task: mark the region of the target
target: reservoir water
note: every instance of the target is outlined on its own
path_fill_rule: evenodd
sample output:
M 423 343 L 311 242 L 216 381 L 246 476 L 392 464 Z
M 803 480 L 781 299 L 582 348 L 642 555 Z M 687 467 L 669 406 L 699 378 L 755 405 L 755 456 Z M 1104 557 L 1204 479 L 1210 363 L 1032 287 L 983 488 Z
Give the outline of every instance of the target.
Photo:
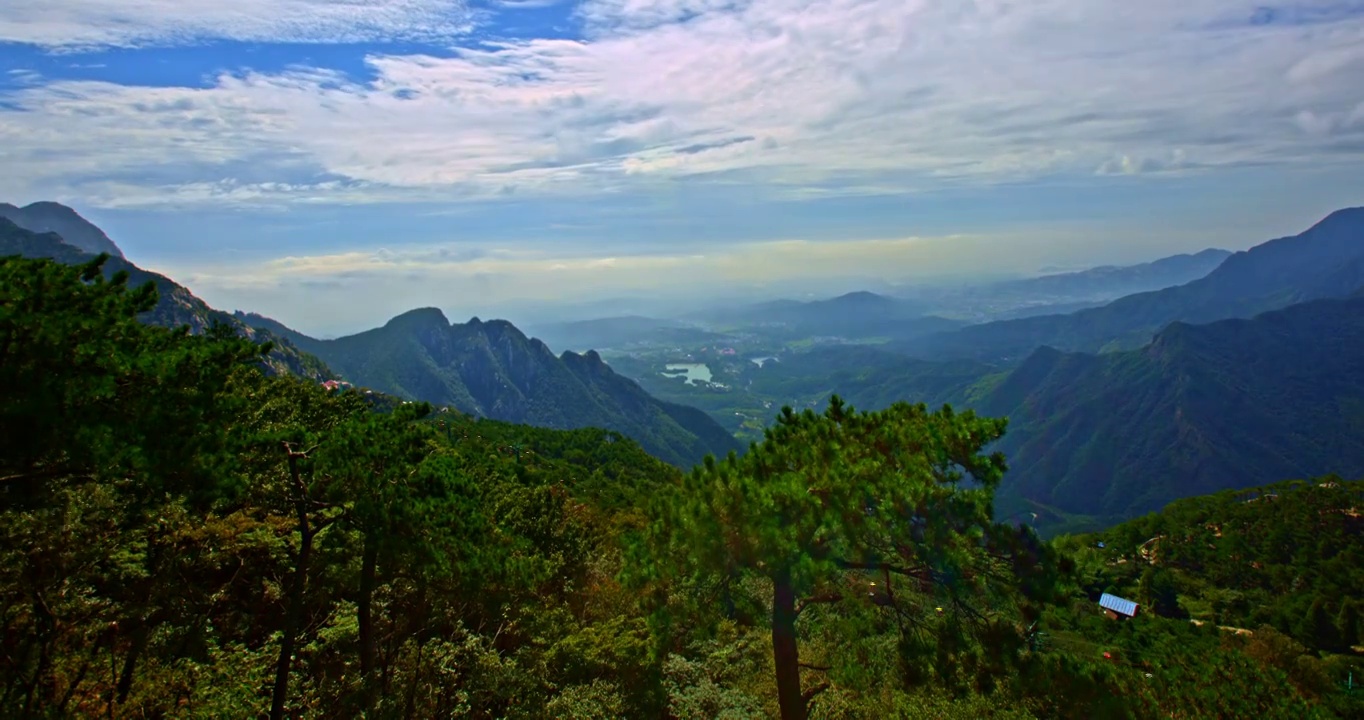
M 707 383 L 711 382 L 712 374 L 708 366 L 703 363 L 675 363 L 666 365 L 663 374 L 669 377 L 685 376 L 688 383 L 693 384 Z

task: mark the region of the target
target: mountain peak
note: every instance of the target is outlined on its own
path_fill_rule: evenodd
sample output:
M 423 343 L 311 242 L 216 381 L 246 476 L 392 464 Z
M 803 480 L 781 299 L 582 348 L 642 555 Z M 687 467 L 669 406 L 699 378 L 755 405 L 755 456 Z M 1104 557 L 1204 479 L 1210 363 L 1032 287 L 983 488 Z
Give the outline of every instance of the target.
M 1356 222 L 1364 222 L 1364 206 L 1359 207 L 1343 208 L 1330 213 L 1318 223 L 1318 225 L 1345 221 Z
M 879 303 L 889 303 L 894 301 L 891 298 L 868 291 L 853 291 L 833 298 L 831 302 L 844 303 L 866 304 Z
M 487 330 L 495 332 L 508 333 L 514 333 L 524 337 L 524 333 L 511 322 L 503 319 L 493 319 L 482 323 Z M 476 317 L 473 321 L 477 321 Z
M 55 233 L 67 244 L 92 254 L 107 253 L 113 257 L 124 258 L 123 253 L 104 232 L 71 208 L 56 202 L 40 201 L 21 208 L 10 204 L 0 204 L 0 215 L 20 227 L 35 233 Z
M 451 324 L 441 310 L 434 307 L 427 307 L 410 310 L 392 318 L 384 327 L 403 326 L 438 326 L 442 328 L 448 328 Z
M 1333 211 L 1308 229 L 1301 236 L 1342 233 L 1353 236 L 1364 230 L 1364 207 L 1352 207 Z

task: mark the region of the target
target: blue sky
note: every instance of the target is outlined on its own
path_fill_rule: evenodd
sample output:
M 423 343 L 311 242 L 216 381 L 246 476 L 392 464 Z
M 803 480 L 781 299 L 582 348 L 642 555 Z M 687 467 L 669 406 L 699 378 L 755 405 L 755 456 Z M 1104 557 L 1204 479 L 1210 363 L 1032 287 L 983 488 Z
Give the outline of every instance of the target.
M 218 307 L 258 310 L 309 332 L 332 333 L 366 328 L 415 305 L 436 305 L 455 317 L 525 314 L 532 303 L 567 303 L 621 295 L 708 297 L 742 286 L 836 292 L 862 283 L 1143 260 L 1214 245 L 1237 249 L 1300 230 L 1333 209 L 1364 201 L 1364 0 L 1271 4 L 1225 0 L 534 0 L 474 3 L 433 0 L 6 0 L 0 17 L 0 201 L 66 201 L 105 228 L 135 262 L 170 274 Z

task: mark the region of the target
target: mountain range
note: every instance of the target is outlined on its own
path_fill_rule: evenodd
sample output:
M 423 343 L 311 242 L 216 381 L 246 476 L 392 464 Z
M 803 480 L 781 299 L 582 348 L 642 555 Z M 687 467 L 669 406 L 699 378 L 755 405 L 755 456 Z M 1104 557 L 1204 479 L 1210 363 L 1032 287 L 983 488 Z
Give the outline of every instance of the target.
M 991 292 L 1039 296 L 1063 296 L 1073 298 L 1106 297 L 1110 299 L 1136 293 L 1153 291 L 1184 284 L 1206 276 L 1233 253 L 1219 249 L 1207 249 L 1197 253 L 1173 255 L 1150 262 L 1126 266 L 1101 266 L 1079 271 L 1051 274 L 993 284 L 983 289 Z
M 1125 296 L 1103 306 L 1063 315 L 1049 315 L 979 324 L 894 344 L 891 348 L 924 359 L 967 358 L 990 361 L 1019 362 L 1038 347 L 1047 346 L 1066 351 L 1101 352 L 1135 348 L 1147 344 L 1162 327 L 1175 321 L 1201 323 L 1230 318 L 1245 318 L 1307 300 L 1346 296 L 1364 283 L 1364 207 L 1336 211 L 1299 235 L 1276 239 L 1231 255 L 1206 276 L 1179 286 Z
M 908 339 L 931 333 L 946 331 L 963 326 L 965 322 L 929 315 L 925 305 L 917 300 L 897 298 L 866 291 L 856 291 L 828 299 L 811 301 L 777 300 L 696 314 L 687 318 L 717 329 L 756 331 L 783 337 L 838 336 L 849 338 L 884 336 Z
M 186 327 L 199 334 L 215 323 L 225 323 L 247 338 L 274 345 L 264 362 L 269 371 L 296 375 L 319 381 L 339 378 L 408 400 L 422 400 L 493 419 L 561 429 L 592 427 L 614 430 L 632 438 L 657 457 L 686 468 L 710 453 L 720 456 L 742 449 L 738 441 L 702 411 L 653 399 L 633 381 L 614 374 L 596 353 L 553 355 L 542 342 L 531 340 L 505 320 L 451 325 L 438 310 L 420 309 L 399 315 L 382 328 L 336 340 L 315 340 L 261 315 L 217 311 L 167 277 L 146 271 L 129 262 L 104 232 L 64 205 L 45 202 L 26 206 L 0 205 L 0 254 L 47 258 L 67 264 L 86 263 L 102 252 L 110 256 L 103 267 L 106 277 L 125 270 L 131 284 L 154 283 L 159 293 L 158 304 L 141 320 L 166 327 Z
M 762 370 L 770 387 L 787 383 L 794 395 L 815 387 L 840 396 L 857 408 L 879 409 L 901 400 L 971 409 L 988 416 L 1009 418 L 1008 434 L 993 448 L 1007 456 L 1009 469 L 996 500 L 1001 517 L 1032 510 L 1041 514 L 1041 526 L 1091 528 L 1154 511 L 1182 497 L 1330 473 L 1364 479 L 1364 289 L 1346 298 L 1310 301 L 1245 319 L 1231 319 L 1203 324 L 1175 322 L 1158 332 L 1151 343 L 1139 349 L 1106 353 L 1076 353 L 1042 346 L 1016 366 L 1003 371 L 975 361 L 895 360 L 893 354 L 870 348 L 828 348 Z
M 720 457 L 742 448 L 738 441 L 706 413 L 691 407 L 663 402 L 649 395 L 636 382 L 613 372 L 593 350 L 581 355 L 567 350 L 556 357 L 544 342 L 529 338 L 509 322 L 498 320 L 451 324 L 439 309 L 425 308 L 402 313 L 380 328 L 332 340 L 311 339 L 263 316 L 238 313 L 239 321 L 276 333 L 316 356 L 350 382 L 400 397 L 453 407 L 465 413 L 505 421 L 558 429 L 593 427 L 615 430 L 633 439 L 654 456 L 682 467 L 691 467 L 710 453 Z
M 1364 252 L 1364 210 L 1336 212 L 1300 235 L 1278 239 L 1229 257 L 1213 273 L 1185 285 L 1123 298 L 1103 308 L 1057 317 L 968 327 L 947 337 L 968 335 L 985 350 L 1005 331 L 1064 328 L 1062 348 L 1041 342 L 1057 335 L 1002 334 L 1012 348 L 951 359 L 907 357 L 882 347 L 832 347 L 791 354 L 744 377 L 743 382 L 772 402 L 821 402 L 834 393 L 859 408 L 880 409 L 898 401 L 950 404 L 1009 419 L 1009 431 L 998 446 L 1011 466 L 996 502 L 1002 515 L 1038 510 L 1049 523 L 1068 520 L 1110 522 L 1152 511 L 1180 497 L 1334 472 L 1346 477 L 1364 477 L 1364 276 L 1359 273 Z M 1146 343 L 1137 343 L 1131 327 L 1155 327 Z M 1130 349 L 1105 338 L 1129 337 Z M 1000 362 L 1011 351 L 1022 360 Z
M 1087 518 L 1111 521 L 1154 510 L 1180 497 L 1318 474 L 1364 475 L 1364 207 L 1335 212 L 1304 232 L 1224 257 L 1212 272 L 1180 285 L 1128 296 L 1081 312 L 961 327 L 908 340 L 904 325 L 938 322 L 920 302 L 861 292 L 817 302 L 779 301 L 730 309 L 729 323 L 770 323 L 808 333 L 840 323 L 869 332 L 896 332 L 887 320 L 902 324 L 899 339 L 881 347 L 822 347 L 748 370 L 772 394 L 816 398 L 838 393 L 860 408 L 883 407 L 899 400 L 947 403 L 1010 419 L 1010 431 L 997 447 L 1009 458 L 1010 471 L 997 500 L 1001 514 L 1036 511 L 1054 520 Z M 429 401 L 481 417 L 553 428 L 599 427 L 631 437 L 654 456 L 681 467 L 742 447 L 711 415 L 685 404 L 658 399 L 607 365 L 596 351 L 556 353 L 504 320 L 452 323 L 434 307 L 408 311 L 376 329 L 330 341 L 310 338 L 262 315 L 218 312 L 175 283 L 111 253 L 104 272 L 128 271 L 133 282 L 154 281 L 162 296 L 145 321 L 202 331 L 213 322 L 226 322 L 252 338 L 276 342 L 269 369 L 320 379 L 338 377 L 404 399 Z M 0 252 L 80 264 L 94 256 L 55 232 L 33 230 L 0 216 Z M 705 332 L 683 323 L 628 316 L 577 325 L 578 333 L 605 333 L 626 340 L 630 332 Z M 75 214 L 40 203 L 20 210 L 32 227 L 63 227 L 91 243 L 108 237 Z M 1128 276 L 1169 278 L 1217 261 L 1219 250 L 1154 263 Z M 1033 279 L 1080 287 L 1113 269 L 1094 272 Z

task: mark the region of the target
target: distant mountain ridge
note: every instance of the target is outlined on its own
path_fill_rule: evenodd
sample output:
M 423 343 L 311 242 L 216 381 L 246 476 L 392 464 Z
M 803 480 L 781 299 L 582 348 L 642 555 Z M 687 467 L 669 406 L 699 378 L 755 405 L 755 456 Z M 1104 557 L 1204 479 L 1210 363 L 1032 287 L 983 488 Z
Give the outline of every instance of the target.
M 999 283 L 989 287 L 996 289 L 1080 296 L 1095 294 L 1120 295 L 1151 291 L 1184 284 L 1205 276 L 1232 255 L 1230 251 L 1211 248 L 1195 253 L 1170 256 L 1150 262 L 1125 266 L 1100 266 L 1080 271 L 1049 274 L 1036 277 Z
M 958 328 L 966 323 L 927 314 L 925 305 L 917 300 L 890 297 L 866 291 L 855 291 L 832 298 L 812 301 L 777 300 L 698 314 L 689 317 L 712 325 L 754 328 L 782 328 L 792 337 L 813 336 L 871 337 L 880 336 L 907 339 Z
M 21 208 L 7 203 L 0 203 L 0 217 L 8 220 L 19 227 L 37 234 L 55 233 L 67 244 L 94 255 L 106 253 L 115 258 L 124 259 L 123 253 L 102 230 L 78 214 L 75 210 L 55 202 L 36 202 Z
M 333 379 L 331 371 L 316 358 L 308 355 L 280 336 L 245 325 L 229 314 L 212 308 L 183 287 L 164 276 L 143 270 L 122 257 L 111 255 L 103 267 L 106 277 L 123 270 L 128 272 L 130 285 L 138 285 L 151 281 L 158 290 L 158 304 L 141 319 L 147 323 L 165 327 L 188 326 L 193 333 L 202 333 L 216 321 L 231 326 L 241 335 L 257 343 L 272 342 L 274 347 L 264 360 L 267 371 L 279 374 L 289 374 L 316 380 Z M 0 255 L 20 255 L 31 258 L 48 258 L 64 264 L 75 265 L 86 263 L 98 255 L 66 243 L 63 237 L 53 232 L 37 233 L 23 228 L 4 217 L 0 217 Z
M 723 340 L 725 336 L 709 332 L 681 320 L 663 319 L 634 315 L 625 315 L 566 322 L 539 324 L 525 327 L 526 332 L 541 339 L 548 345 L 559 350 L 577 350 L 618 348 L 641 342 L 707 342 Z
M 1308 300 L 1344 296 L 1354 291 L 1364 279 L 1364 207 L 1336 211 L 1299 235 L 1276 239 L 1231 255 L 1206 276 L 1183 285 L 1123 297 L 1103 306 L 1064 315 L 1049 315 L 986 323 L 923 337 L 913 343 L 897 345 L 893 348 L 924 359 L 963 358 L 991 361 L 1019 361 L 1041 345 L 1069 351 L 1094 352 L 1130 349 L 1145 345 L 1163 326 L 1176 321 L 1203 323 L 1230 318 L 1246 318 Z
M 400 397 L 447 405 L 470 414 L 504 421 L 560 429 L 595 427 L 614 430 L 632 438 L 653 455 L 680 467 L 689 467 L 710 454 L 720 456 L 743 449 L 738 441 L 703 411 L 661 401 L 649 395 L 636 382 L 612 372 L 596 352 L 565 352 L 556 357 L 542 341 L 529 338 L 508 321 L 472 319 L 466 324 L 451 324 L 438 308 L 420 308 L 398 315 L 379 328 L 332 340 L 314 340 L 257 315 L 237 315 L 240 320 L 288 338 L 303 349 L 318 356 L 346 380 Z

